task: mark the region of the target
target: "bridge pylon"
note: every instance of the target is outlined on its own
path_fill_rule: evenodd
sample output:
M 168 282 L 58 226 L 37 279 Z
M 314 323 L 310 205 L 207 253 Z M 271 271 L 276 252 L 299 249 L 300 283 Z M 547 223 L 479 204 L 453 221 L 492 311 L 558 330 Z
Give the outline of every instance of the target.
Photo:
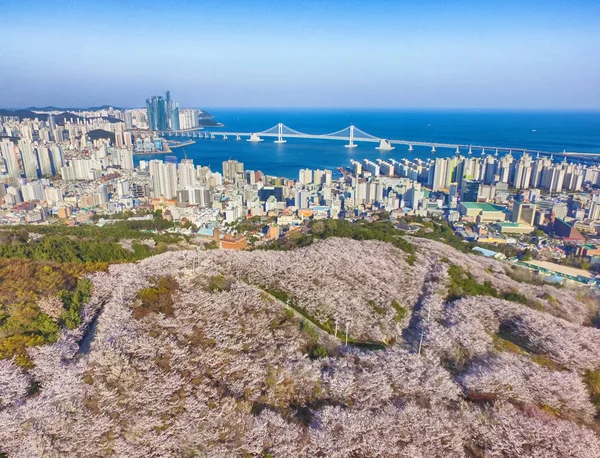
M 412 144 L 409 144 L 409 146 L 408 151 L 411 152 L 414 150 Z
M 257 142 L 261 142 L 264 140 L 256 133 L 252 133 L 249 139 L 245 140 L 248 142 L 257 143 Z
M 348 148 L 353 148 L 357 146 L 353 141 L 354 139 L 354 125 L 352 125 L 350 126 L 349 139 L 349 143 L 344 147 Z
M 236 137 L 236 141 L 240 141 L 241 139 L 240 135 L 237 135 Z
M 389 141 L 385 139 L 381 139 L 378 147 L 375 148 L 378 150 L 382 150 L 387 151 L 395 149 L 395 147 L 391 145 Z
M 278 134 L 277 140 L 274 141 L 274 143 L 278 144 L 282 144 L 287 142 L 287 140 L 285 140 L 282 138 L 283 132 L 283 125 L 282 123 L 278 123 L 277 127 L 278 129 Z
M 431 153 L 436 153 L 436 149 L 435 146 L 432 146 Z

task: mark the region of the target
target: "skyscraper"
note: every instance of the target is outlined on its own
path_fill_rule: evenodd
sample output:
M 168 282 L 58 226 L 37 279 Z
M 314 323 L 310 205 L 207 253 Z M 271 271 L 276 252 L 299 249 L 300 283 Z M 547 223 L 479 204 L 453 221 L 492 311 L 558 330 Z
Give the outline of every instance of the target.
M 158 160 L 151 160 L 149 164 L 150 166 L 150 175 L 152 182 L 152 195 L 157 198 L 163 196 L 167 199 L 173 199 L 177 194 L 177 168 L 176 164 L 168 163 Z
M 192 159 L 182 159 L 178 167 L 179 189 L 187 189 L 196 185 L 196 170 Z
M 23 138 L 18 141 L 18 146 L 21 153 L 21 157 L 23 162 L 23 166 L 26 178 L 31 179 L 38 179 L 38 171 L 39 167 L 37 155 L 30 140 Z
M 170 91 L 166 90 L 164 99 L 162 96 L 153 96 L 147 99 L 146 100 L 146 104 L 148 123 L 149 129 L 155 131 L 179 130 L 179 107 L 178 103 L 171 100 Z
M 13 178 L 18 178 L 21 176 L 21 172 L 18 163 L 17 157 L 15 151 L 15 145 L 8 139 L 3 139 L 0 143 L 0 149 L 3 159 L 4 159 L 7 172 L 8 175 Z
M 235 160 L 230 160 L 222 162 L 223 172 L 223 177 L 224 179 L 233 181 L 239 174 L 243 175 L 244 171 L 244 164 Z
M 481 184 L 481 182 L 477 180 L 467 179 L 463 179 L 461 182 L 461 202 L 478 202 L 479 193 Z

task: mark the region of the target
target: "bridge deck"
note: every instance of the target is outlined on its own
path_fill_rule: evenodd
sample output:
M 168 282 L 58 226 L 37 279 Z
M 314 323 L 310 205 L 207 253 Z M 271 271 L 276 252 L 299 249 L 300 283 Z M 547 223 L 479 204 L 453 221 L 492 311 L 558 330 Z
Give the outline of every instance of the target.
M 445 148 L 450 149 L 486 151 L 491 154 L 497 152 L 510 152 L 521 153 L 526 152 L 534 155 L 538 154 L 543 155 L 555 155 L 585 158 L 600 158 L 600 153 L 560 152 L 552 152 L 519 148 L 511 148 L 503 146 L 497 146 L 464 144 L 416 141 L 397 139 L 385 139 L 392 145 L 403 145 L 411 147 Z M 347 141 L 351 140 L 349 136 L 332 135 L 327 134 L 321 135 L 297 133 L 283 133 L 264 131 L 254 133 L 260 137 L 291 139 L 311 139 L 322 140 Z M 202 131 L 188 132 L 159 132 L 160 135 L 172 135 L 176 137 L 183 137 L 202 138 L 204 134 L 214 135 L 216 137 L 237 137 L 250 138 L 253 133 L 249 132 Z M 384 139 L 375 137 L 365 137 L 355 136 L 351 139 L 357 143 L 365 142 L 372 143 L 378 143 Z

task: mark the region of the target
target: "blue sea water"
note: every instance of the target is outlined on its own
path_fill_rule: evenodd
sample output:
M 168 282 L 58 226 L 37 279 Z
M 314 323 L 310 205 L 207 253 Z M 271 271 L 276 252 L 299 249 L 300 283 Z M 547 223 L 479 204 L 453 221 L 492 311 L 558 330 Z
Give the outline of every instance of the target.
M 260 132 L 281 122 L 293 129 L 306 133 L 323 134 L 337 131 L 352 124 L 366 132 L 381 138 L 446 143 L 484 145 L 556 152 L 568 151 L 600 153 L 600 112 L 485 111 L 367 110 L 261 109 L 228 109 L 209 110 L 224 127 L 205 129 L 216 133 L 222 131 Z M 198 165 L 210 165 L 214 171 L 220 171 L 222 162 L 230 158 L 244 162 L 246 170 L 260 170 L 267 174 L 295 178 L 300 168 L 335 168 L 349 165 L 351 159 L 388 159 L 441 157 L 456 154 L 452 149 L 440 149 L 434 154 L 427 148 L 416 148 L 410 153 L 407 146 L 397 145 L 393 151 L 378 151 L 373 143 L 360 143 L 357 148 L 345 148 L 342 141 L 290 139 L 284 144 L 273 144 L 273 138 L 265 138 L 263 142 L 255 143 L 218 138 L 212 139 L 196 139 L 196 144 L 174 150 L 173 155 L 183 159 L 184 153 Z M 158 158 L 162 156 L 136 155 L 136 160 Z

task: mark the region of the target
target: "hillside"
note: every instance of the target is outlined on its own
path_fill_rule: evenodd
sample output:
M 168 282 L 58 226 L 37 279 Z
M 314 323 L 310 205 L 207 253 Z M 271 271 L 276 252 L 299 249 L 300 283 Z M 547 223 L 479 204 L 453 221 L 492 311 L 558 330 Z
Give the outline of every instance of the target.
M 64 331 L 54 344 L 27 349 L 33 365 L 27 372 L 9 360 L 0 360 L 0 451 L 11 457 L 63 456 L 192 457 L 523 457 L 600 457 L 600 423 L 597 418 L 600 394 L 600 330 L 592 326 L 598 312 L 596 301 L 583 290 L 540 285 L 526 273 L 499 262 L 458 251 L 437 241 L 408 237 L 393 244 L 375 240 L 361 241 L 332 237 L 292 251 L 231 252 L 222 250 L 169 252 L 132 263 L 111 265 L 106 272 L 91 273 L 92 295 L 81 311 L 82 327 Z
M 49 114 L 37 113 L 29 109 L 20 109 L 14 110 L 0 109 L 0 116 L 6 116 L 17 117 L 20 119 L 37 119 L 45 121 L 48 120 Z M 83 121 L 91 119 L 98 119 L 96 118 L 87 118 L 79 116 L 77 114 L 67 111 L 54 115 L 54 120 L 57 125 L 64 125 L 66 121 L 72 120 L 75 122 L 79 120 Z M 108 116 L 103 116 L 102 119 L 111 123 L 116 123 L 125 122 L 120 119 Z

